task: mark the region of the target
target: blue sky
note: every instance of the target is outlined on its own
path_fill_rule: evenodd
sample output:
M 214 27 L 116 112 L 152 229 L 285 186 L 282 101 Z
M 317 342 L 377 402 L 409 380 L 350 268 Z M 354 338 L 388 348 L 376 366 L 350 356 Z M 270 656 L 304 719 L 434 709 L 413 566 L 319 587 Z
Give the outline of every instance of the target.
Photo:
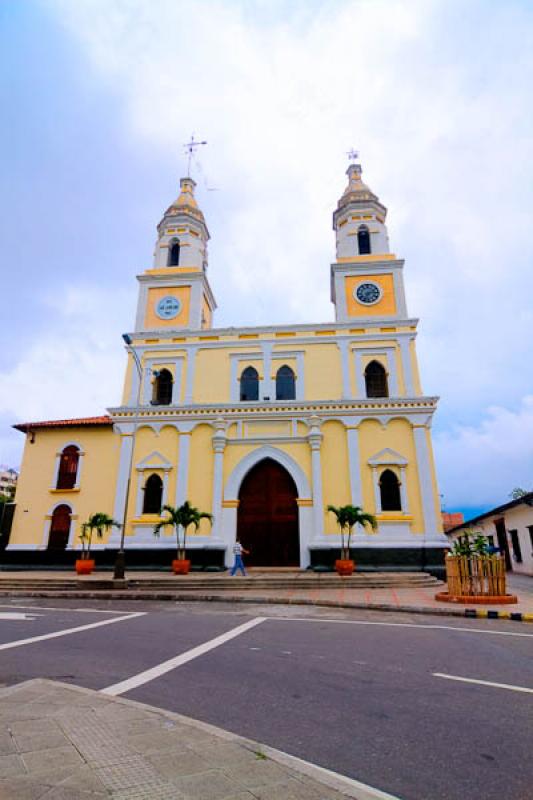
M 1 101 L 5 120 L 0 129 L 3 169 L 0 222 L 2 241 L 2 328 L 7 334 L 0 355 L 0 462 L 19 465 L 23 437 L 9 427 L 15 421 L 100 413 L 118 401 L 124 361 L 120 333 L 132 327 L 136 295 L 135 275 L 150 263 L 157 221 L 175 194 L 185 165 L 181 146 L 193 131 L 210 142 L 203 152 L 197 192 L 210 229 L 210 278 L 219 304 L 216 325 L 329 320 L 334 313 L 329 300 L 329 265 L 335 254 L 330 214 L 345 185 L 346 150 L 360 148 L 365 179 L 388 208 L 392 250 L 406 259 L 405 276 L 409 313 L 421 319 L 418 345 L 424 390 L 442 397 L 433 433 L 445 508 L 474 511 L 504 502 L 514 485 L 533 486 L 533 396 L 531 356 L 533 276 L 530 225 L 533 190 L 532 94 L 533 6 L 528 2 L 368 0 L 364 2 L 194 2 L 167 0 L 4 1 L 0 6 Z

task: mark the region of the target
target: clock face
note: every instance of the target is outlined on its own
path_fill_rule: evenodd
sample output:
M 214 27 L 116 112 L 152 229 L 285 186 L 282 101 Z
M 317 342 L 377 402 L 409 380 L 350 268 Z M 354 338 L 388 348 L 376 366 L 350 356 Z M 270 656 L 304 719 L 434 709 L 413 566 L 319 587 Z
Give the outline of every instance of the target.
M 156 305 L 156 314 L 162 319 L 171 319 L 176 317 L 179 313 L 181 308 L 181 304 L 179 300 L 172 296 L 165 296 L 158 301 Z
M 364 282 L 358 285 L 355 292 L 356 299 L 362 304 L 371 305 L 376 303 L 381 297 L 381 289 L 377 284 Z

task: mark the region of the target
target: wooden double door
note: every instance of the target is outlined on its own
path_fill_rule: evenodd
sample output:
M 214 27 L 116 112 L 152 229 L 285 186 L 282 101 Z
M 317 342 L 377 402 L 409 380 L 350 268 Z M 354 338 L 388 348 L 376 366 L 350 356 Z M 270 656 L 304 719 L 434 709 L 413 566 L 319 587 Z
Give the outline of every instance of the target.
M 245 477 L 240 489 L 237 519 L 237 535 L 244 549 L 251 551 L 245 558 L 245 564 L 253 566 L 300 566 L 297 494 L 296 486 L 291 476 L 278 462 L 267 458 L 255 465 Z

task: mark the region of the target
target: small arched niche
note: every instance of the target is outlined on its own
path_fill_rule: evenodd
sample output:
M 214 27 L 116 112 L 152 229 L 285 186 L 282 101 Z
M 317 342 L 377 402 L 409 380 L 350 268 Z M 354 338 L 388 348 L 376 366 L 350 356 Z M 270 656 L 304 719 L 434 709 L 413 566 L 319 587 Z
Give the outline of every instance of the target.
M 175 239 L 170 242 L 168 252 L 168 259 L 167 266 L 179 266 L 180 258 L 180 243 L 178 239 Z
M 162 505 L 163 482 L 160 476 L 154 473 L 150 475 L 146 481 L 144 489 L 143 514 L 160 514 Z
M 152 405 L 168 405 L 172 403 L 173 385 L 173 378 L 172 374 L 168 369 L 164 368 L 157 373 L 154 383 Z
M 366 396 L 369 398 L 384 398 L 389 396 L 387 374 L 385 369 L 382 364 L 377 361 L 373 360 L 367 366 L 365 370 L 365 378 Z
M 361 225 L 358 230 L 357 234 L 358 244 L 358 249 L 359 255 L 371 254 L 371 250 L 370 233 L 368 227 L 365 225 Z
M 244 402 L 251 401 L 257 401 L 259 398 L 259 376 L 257 371 L 254 367 L 250 366 L 243 370 L 240 380 L 240 400 Z
M 392 469 L 385 469 L 380 476 L 379 482 L 381 505 L 381 511 L 402 511 L 400 484 L 398 477 Z

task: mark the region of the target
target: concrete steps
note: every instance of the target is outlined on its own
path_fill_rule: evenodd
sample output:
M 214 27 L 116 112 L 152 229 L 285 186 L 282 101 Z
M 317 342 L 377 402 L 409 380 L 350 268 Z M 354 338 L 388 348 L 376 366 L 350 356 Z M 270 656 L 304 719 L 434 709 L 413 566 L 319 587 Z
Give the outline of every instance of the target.
M 83 591 L 95 594 L 117 590 L 126 591 L 133 596 L 137 594 L 154 594 L 178 592 L 236 592 L 263 590 L 278 590 L 303 591 L 321 589 L 349 589 L 434 588 L 444 585 L 438 579 L 425 572 L 382 572 L 357 573 L 352 576 L 341 578 L 334 573 L 288 572 L 258 572 L 246 577 L 238 576 L 233 578 L 226 573 L 195 573 L 185 576 L 162 575 L 152 576 L 130 573 L 124 582 L 116 583 L 111 577 L 90 576 L 82 578 L 73 577 L 46 577 L 16 576 L 11 573 L 0 573 L 0 594 L 45 593 L 56 592 L 60 595 Z

